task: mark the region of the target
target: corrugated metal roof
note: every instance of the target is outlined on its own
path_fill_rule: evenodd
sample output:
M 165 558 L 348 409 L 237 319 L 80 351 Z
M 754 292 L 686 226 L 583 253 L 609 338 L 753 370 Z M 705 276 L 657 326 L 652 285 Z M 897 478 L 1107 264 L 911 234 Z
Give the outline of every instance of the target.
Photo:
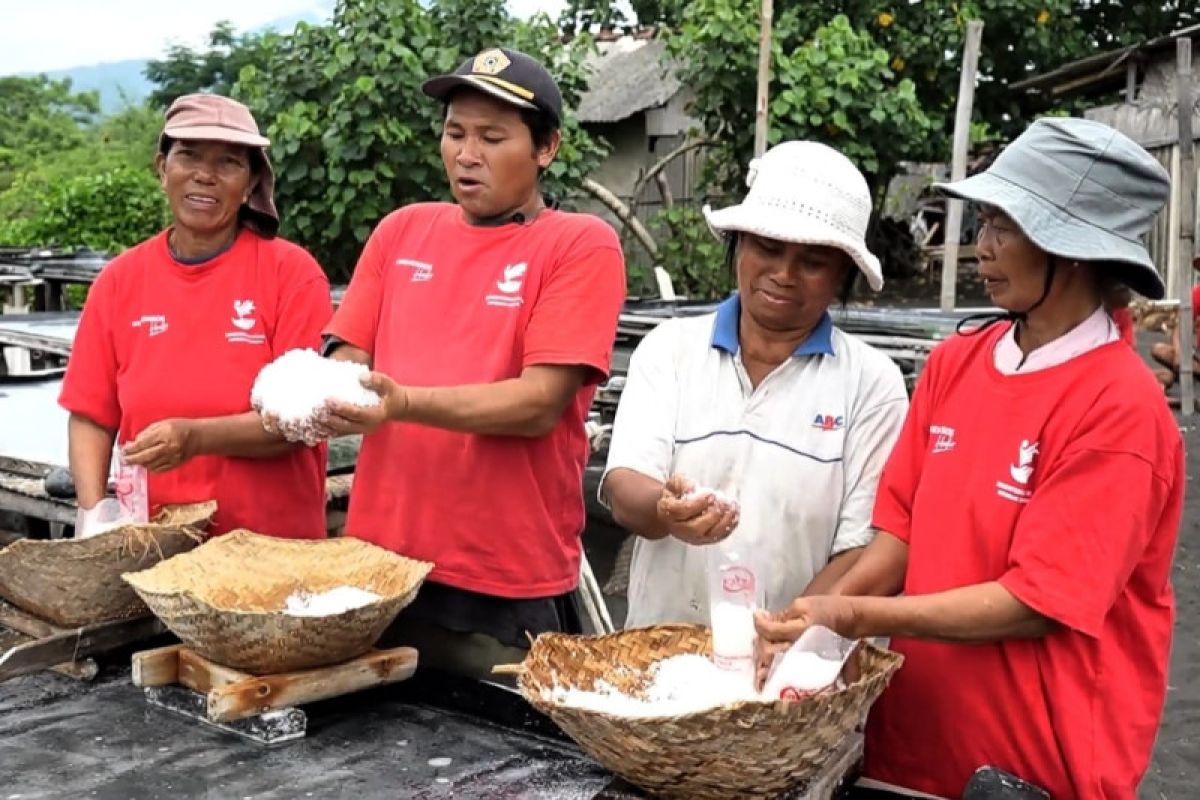
M 577 119 L 585 123 L 613 123 L 626 119 L 644 110 L 662 106 L 682 88 L 676 70 L 665 56 L 667 47 L 662 40 L 623 39 L 612 43 L 588 59 L 586 65 L 591 72 L 588 88 L 580 99 L 576 112 Z

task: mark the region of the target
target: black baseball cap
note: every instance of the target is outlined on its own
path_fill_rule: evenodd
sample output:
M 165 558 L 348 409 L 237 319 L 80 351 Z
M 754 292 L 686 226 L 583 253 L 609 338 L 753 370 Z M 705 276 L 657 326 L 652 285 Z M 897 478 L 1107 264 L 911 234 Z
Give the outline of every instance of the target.
M 424 94 L 445 102 L 454 90 L 461 87 L 467 87 L 483 92 L 520 108 L 537 110 L 549 116 L 556 127 L 561 124 L 562 100 L 558 85 L 544 66 L 528 55 L 508 48 L 490 48 L 464 61 L 453 74 L 439 76 L 428 80 L 421 86 Z

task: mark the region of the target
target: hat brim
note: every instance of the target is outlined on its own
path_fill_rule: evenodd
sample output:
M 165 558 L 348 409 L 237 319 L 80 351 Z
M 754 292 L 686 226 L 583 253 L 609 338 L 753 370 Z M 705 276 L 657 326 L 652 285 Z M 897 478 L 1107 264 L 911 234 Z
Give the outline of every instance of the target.
M 432 98 L 445 101 L 455 89 L 466 87 L 482 92 L 517 107 L 526 109 L 539 110 L 537 105 L 501 87 L 474 76 L 454 75 L 444 75 L 427 80 L 422 86 L 422 91 Z
M 253 147 L 268 147 L 271 143 L 266 137 L 242 131 L 238 131 L 222 126 L 168 126 L 163 129 L 163 135 L 175 140 L 204 141 L 217 141 Z
M 1161 299 L 1165 294 L 1165 285 L 1143 243 L 1128 240 L 1110 231 L 1079 219 L 1024 188 L 987 171 L 957 182 L 932 184 L 934 189 L 964 200 L 994 206 L 1004 212 L 1036 246 L 1049 254 L 1078 261 L 1105 262 L 1115 266 L 1130 267 L 1121 271 L 1119 277 L 1129 288 L 1150 299 Z
M 702 210 L 709 227 L 718 237 L 729 231 L 744 232 L 770 239 L 792 243 L 835 247 L 848 254 L 862 273 L 873 291 L 881 291 L 884 282 L 879 259 L 866 248 L 864 243 L 857 241 L 835 228 L 811 219 L 798 218 L 795 214 L 772 208 L 749 207 L 744 203 L 717 210 L 704 206 Z

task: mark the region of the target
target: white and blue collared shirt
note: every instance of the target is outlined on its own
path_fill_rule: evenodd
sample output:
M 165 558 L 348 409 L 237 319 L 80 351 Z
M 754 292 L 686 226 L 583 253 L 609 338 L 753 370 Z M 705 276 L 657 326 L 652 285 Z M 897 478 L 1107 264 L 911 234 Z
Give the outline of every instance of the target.
M 828 313 L 788 359 L 753 388 L 742 362 L 739 343 L 740 300 L 735 295 L 706 316 L 668 320 L 647 335 L 633 354 L 617 414 L 606 469 L 629 468 L 663 482 L 677 472 L 701 486 L 721 490 L 738 498 L 741 520 L 731 538 L 753 553 L 771 610 L 792 602 L 833 555 L 871 541 L 871 516 L 879 477 L 901 428 L 909 403 L 901 372 L 887 356 L 834 327 Z M 627 627 L 673 622 L 708 623 L 706 550 L 669 537 L 658 540 L 637 539 L 632 562 Z

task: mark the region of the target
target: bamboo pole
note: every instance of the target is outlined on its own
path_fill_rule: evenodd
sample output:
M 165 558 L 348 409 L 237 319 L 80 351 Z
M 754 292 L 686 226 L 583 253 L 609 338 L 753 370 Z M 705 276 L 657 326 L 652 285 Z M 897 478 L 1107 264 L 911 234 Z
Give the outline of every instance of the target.
M 1195 392 L 1193 382 L 1193 366 L 1194 346 L 1192 290 L 1192 265 L 1195 253 L 1196 202 L 1197 180 L 1194 158 L 1194 144 L 1192 127 L 1193 107 L 1191 39 L 1182 36 L 1177 42 L 1178 143 L 1180 155 L 1180 198 L 1178 264 L 1176 287 L 1180 301 L 1178 322 L 1180 347 L 1179 362 L 1181 393 L 1181 414 L 1189 418 L 1195 411 Z
M 773 0 L 762 0 L 761 10 L 756 103 L 754 154 L 756 158 L 762 155 L 766 148 L 769 117 L 768 110 L 772 28 L 773 20 Z
M 958 95 L 953 140 L 951 180 L 958 181 L 966 178 L 966 164 L 970 140 L 970 127 L 982 32 L 984 25 L 981 20 L 970 20 L 967 27 Z M 948 199 L 944 243 L 940 305 L 943 311 L 953 310 L 956 303 L 956 283 L 963 208 L 963 201 L 956 199 Z

